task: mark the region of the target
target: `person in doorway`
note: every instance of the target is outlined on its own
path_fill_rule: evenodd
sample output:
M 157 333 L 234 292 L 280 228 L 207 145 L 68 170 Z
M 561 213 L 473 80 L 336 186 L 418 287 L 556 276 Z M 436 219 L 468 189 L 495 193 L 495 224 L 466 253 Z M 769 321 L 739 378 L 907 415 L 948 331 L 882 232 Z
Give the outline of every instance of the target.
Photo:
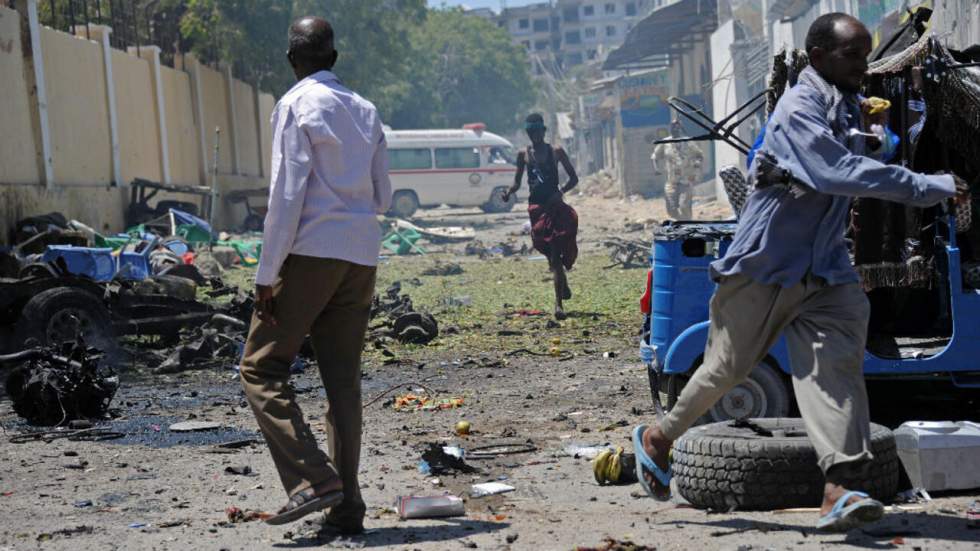
M 841 532 L 881 518 L 884 505 L 862 493 L 849 491 L 846 482 L 862 478 L 871 455 L 869 411 L 862 366 L 870 307 L 848 255 L 844 234 L 852 197 L 874 197 L 926 208 L 954 195 L 961 202 L 966 192 L 965 183 L 950 175 L 923 175 L 899 166 L 886 165 L 866 155 L 866 138 L 851 131 L 863 127 L 858 94 L 872 47 L 871 35 L 859 20 L 838 12 L 819 17 L 809 29 L 805 44 L 811 65 L 802 72 L 797 85 L 783 94 L 768 124 L 765 138 L 749 172 L 756 189 L 748 198 L 727 255 L 711 265 L 711 273 L 718 286 L 710 303 L 710 326 L 703 363 L 686 385 L 673 408 L 653 426 L 640 425 L 632 431 L 639 479 L 649 494 L 662 499 L 670 495 L 670 447 L 698 418 L 731 389 L 745 380 L 783 334 L 789 347 L 794 391 L 807 431 L 826 479 L 818 529 Z
M 691 220 L 693 215 L 692 210 L 694 187 L 701 181 L 704 156 L 702 150 L 691 142 L 671 142 L 657 145 L 651 156 L 655 174 L 660 175 L 666 171 L 666 178 L 664 190 L 666 208 L 669 216 L 676 220 Z M 670 126 L 670 138 L 685 138 L 681 121 L 673 120 Z
M 525 129 L 532 144 L 517 154 L 515 182 L 502 198 L 506 201 L 520 188 L 526 169 L 530 189 L 528 210 L 531 224 L 531 234 L 534 247 L 547 257 L 554 278 L 555 308 L 554 315 L 559 321 L 566 318 L 562 301 L 570 299 L 572 295 L 567 279 L 566 271 L 572 268 L 578 253 L 577 242 L 578 217 L 575 210 L 563 201 L 563 195 L 575 187 L 578 182 L 578 176 L 565 151 L 559 146 L 553 146 L 544 141 L 547 130 L 542 115 L 534 113 L 526 118 Z M 559 184 L 559 163 L 569 178 L 563 189 Z
M 289 27 L 287 56 L 298 81 L 279 101 L 272 116 L 273 146 L 269 207 L 265 222 L 263 251 L 257 272 L 255 309 L 240 368 L 244 390 L 269 448 L 289 500 L 267 523 L 278 525 L 291 522 L 313 512 L 330 508 L 326 523 L 345 533 L 362 533 L 365 510 L 358 483 L 362 422 L 360 360 L 374 289 L 381 234 L 375 215 L 388 210 L 392 198 L 383 125 L 373 104 L 343 86 L 331 70 L 337 58 L 331 24 L 319 17 L 301 17 Z M 298 405 L 289 380 L 290 366 L 309 334 L 328 401 L 326 420 L 329 456 L 321 451 Z

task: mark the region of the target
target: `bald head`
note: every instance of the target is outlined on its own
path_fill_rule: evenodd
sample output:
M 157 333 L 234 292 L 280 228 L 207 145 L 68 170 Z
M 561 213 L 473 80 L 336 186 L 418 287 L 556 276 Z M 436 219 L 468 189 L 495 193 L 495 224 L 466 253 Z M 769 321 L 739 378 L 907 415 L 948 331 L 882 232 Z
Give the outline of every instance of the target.
M 865 26 L 857 19 L 844 13 L 830 13 L 818 17 L 811 26 L 806 37 L 805 46 L 812 66 L 830 83 L 847 92 L 858 92 L 861 86 L 867 69 L 867 58 L 872 49 L 871 35 Z
M 334 47 L 334 34 L 333 29 L 329 22 L 321 17 L 307 16 L 295 20 L 291 25 L 288 32 L 288 50 L 287 55 L 299 79 L 317 71 L 332 69 L 337 57 L 337 53 Z

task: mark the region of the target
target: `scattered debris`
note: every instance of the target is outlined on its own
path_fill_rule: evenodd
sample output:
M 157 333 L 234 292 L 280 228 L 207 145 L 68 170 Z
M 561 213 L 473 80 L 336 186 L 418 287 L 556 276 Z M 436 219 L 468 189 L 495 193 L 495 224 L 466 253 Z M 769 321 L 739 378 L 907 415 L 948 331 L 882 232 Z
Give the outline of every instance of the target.
M 427 396 L 420 396 L 413 393 L 408 393 L 395 398 L 393 405 L 394 410 L 406 410 L 410 409 L 420 411 L 426 411 L 452 409 L 460 407 L 464 404 L 464 400 L 460 397 L 437 399 Z
M 968 528 L 975 529 L 980 529 L 980 501 L 973 501 L 966 513 L 967 524 Z
M 606 538 L 600 546 L 592 547 L 584 547 L 580 546 L 575 548 L 575 551 L 657 551 L 656 547 L 649 546 L 635 543 L 629 540 L 617 540 L 613 538 Z
M 450 276 L 463 274 L 464 271 L 461 265 L 457 263 L 446 263 L 438 262 L 432 267 L 428 268 L 422 272 L 422 275 L 427 276 Z
M 167 428 L 173 432 L 194 432 L 214 430 L 222 428 L 223 425 L 219 423 L 202 421 L 186 421 L 172 424 Z
M 476 468 L 464 462 L 465 452 L 460 448 L 447 446 L 440 444 L 430 443 L 422 454 L 418 469 L 423 473 L 440 476 L 450 474 L 463 473 L 467 474 L 481 472 Z
M 229 523 L 244 523 L 259 520 L 265 520 L 275 515 L 269 513 L 251 510 L 243 510 L 234 506 L 230 506 L 225 511 Z
M 616 266 L 620 266 L 624 269 L 637 268 L 644 267 L 648 268 L 650 264 L 649 259 L 651 254 L 652 242 L 637 240 L 629 240 L 619 237 L 607 238 L 602 242 L 604 246 L 610 249 L 610 257 L 612 264 L 604 268 L 608 269 Z
M 225 473 L 228 474 L 240 476 L 258 476 L 258 474 L 254 472 L 250 466 L 245 465 L 243 466 L 229 466 L 225 468 Z
M 471 423 L 468 421 L 462 420 L 457 422 L 454 428 L 457 435 L 464 436 L 470 434 L 471 428 Z
M 452 495 L 425 497 L 405 496 L 399 497 L 396 501 L 395 506 L 401 519 L 445 518 L 465 515 L 465 507 L 462 499 Z
M 498 482 L 490 482 L 488 483 L 474 484 L 471 488 L 471 495 L 474 497 L 481 497 L 511 492 L 516 490 L 516 488 L 512 486 Z
M 477 256 L 484 260 L 495 256 L 508 257 L 517 255 L 522 256 L 527 256 L 531 250 L 526 243 L 522 243 L 519 249 L 514 243 L 501 242 L 496 245 L 488 246 L 482 242 L 477 240 L 467 244 L 464 250 L 464 254 L 468 256 Z
M 104 419 L 120 382 L 111 366 L 101 361 L 103 355 L 98 350 L 87 348 L 77 342 L 64 344 L 61 348 L 38 348 L 0 357 L 0 365 L 16 366 L 9 374 L 6 381 L 6 391 L 12 401 L 15 412 L 33 424 L 47 426 L 61 425 L 76 419 Z

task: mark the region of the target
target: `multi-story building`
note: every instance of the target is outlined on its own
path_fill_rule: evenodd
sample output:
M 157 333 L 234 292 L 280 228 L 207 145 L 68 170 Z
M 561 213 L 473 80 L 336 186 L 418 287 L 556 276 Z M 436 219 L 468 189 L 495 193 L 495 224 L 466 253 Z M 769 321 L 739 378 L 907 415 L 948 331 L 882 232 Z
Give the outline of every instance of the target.
M 635 24 L 653 10 L 672 0 L 554 0 L 520 7 L 504 8 L 495 18 L 498 25 L 508 31 L 515 43 L 522 45 L 528 52 L 533 71 L 537 74 L 553 68 L 568 69 L 577 65 L 602 62 L 611 50 L 621 45 L 626 35 Z M 472 14 L 485 16 L 485 12 L 477 13 L 475 9 Z

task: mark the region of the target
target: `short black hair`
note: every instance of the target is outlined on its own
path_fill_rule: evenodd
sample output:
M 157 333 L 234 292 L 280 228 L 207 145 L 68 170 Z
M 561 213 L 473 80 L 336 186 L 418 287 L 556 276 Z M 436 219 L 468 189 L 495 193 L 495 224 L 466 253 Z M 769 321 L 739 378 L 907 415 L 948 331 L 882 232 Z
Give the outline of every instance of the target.
M 836 26 L 838 22 L 848 20 L 860 21 L 847 14 L 839 12 L 833 12 L 818 17 L 811 25 L 808 31 L 805 41 L 805 50 L 809 54 L 813 48 L 820 48 L 827 51 L 834 49 L 838 46 L 838 37 L 836 31 Z
M 306 16 L 296 19 L 289 28 L 288 35 L 288 45 L 289 51 L 295 61 L 318 65 L 331 63 L 334 47 L 334 32 L 330 23 L 323 18 Z
M 539 113 L 532 113 L 527 116 L 525 120 L 526 123 L 539 123 L 543 124 L 544 120 L 543 116 Z

